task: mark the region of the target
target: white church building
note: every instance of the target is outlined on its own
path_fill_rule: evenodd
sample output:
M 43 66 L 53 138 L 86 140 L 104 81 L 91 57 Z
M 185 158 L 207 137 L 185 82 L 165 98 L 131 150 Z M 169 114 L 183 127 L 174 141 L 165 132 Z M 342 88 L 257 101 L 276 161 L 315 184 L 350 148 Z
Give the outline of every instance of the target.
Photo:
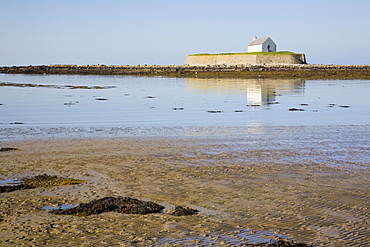
M 275 42 L 269 37 L 265 38 L 261 38 L 257 39 L 256 35 L 253 39 L 253 40 L 248 46 L 247 51 L 250 52 L 276 52 L 277 50 L 277 46 Z

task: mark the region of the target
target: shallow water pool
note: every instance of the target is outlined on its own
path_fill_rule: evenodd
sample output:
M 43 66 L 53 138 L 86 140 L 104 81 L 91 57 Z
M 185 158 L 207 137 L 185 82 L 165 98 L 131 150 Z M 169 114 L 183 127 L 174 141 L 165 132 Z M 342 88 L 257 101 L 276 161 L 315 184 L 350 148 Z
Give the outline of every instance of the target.
M 161 127 L 182 126 L 280 126 L 317 125 L 360 125 L 369 124 L 370 108 L 370 80 L 328 80 L 314 81 L 299 79 L 274 80 L 268 79 L 213 79 L 113 76 L 81 75 L 21 75 L 0 74 L 0 127 L 148 127 L 157 126 Z

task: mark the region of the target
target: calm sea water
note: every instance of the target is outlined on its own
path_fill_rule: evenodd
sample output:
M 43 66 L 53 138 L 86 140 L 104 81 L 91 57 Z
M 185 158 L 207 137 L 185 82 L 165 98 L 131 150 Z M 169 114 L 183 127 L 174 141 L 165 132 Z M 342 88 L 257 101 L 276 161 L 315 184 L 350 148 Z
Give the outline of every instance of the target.
M 0 74 L 0 123 L 0 127 L 100 127 L 207 126 L 289 126 L 312 125 L 362 125 L 370 123 L 370 80 L 308 80 L 218 79 L 175 78 L 119 76 L 73 75 L 16 75 Z M 98 86 L 103 88 L 93 88 Z

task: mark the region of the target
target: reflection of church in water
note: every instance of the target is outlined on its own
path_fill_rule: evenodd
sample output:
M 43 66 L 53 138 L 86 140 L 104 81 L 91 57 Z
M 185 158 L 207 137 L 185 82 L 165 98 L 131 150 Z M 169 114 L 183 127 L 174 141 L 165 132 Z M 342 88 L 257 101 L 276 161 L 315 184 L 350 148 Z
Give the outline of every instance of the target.
M 276 101 L 276 96 L 283 95 L 294 94 L 299 95 L 304 93 L 305 79 L 244 79 L 232 78 L 210 79 L 190 78 L 186 78 L 187 88 L 204 93 L 220 93 L 235 94 L 246 93 L 247 101 L 248 104 L 265 105 L 277 102 Z

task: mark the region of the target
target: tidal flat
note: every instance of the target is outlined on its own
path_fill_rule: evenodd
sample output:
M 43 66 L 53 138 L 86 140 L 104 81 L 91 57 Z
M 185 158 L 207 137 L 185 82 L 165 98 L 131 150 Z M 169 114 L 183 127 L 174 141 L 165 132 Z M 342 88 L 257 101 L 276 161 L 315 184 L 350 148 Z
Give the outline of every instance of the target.
M 87 181 L 81 184 L 21 190 L 0 194 L 0 245 L 11 246 L 169 246 L 179 245 L 198 246 L 244 246 L 249 243 L 258 243 L 263 239 L 287 237 L 300 242 L 322 246 L 366 246 L 370 244 L 369 222 L 370 202 L 370 164 L 369 155 L 370 125 L 349 126 L 318 126 L 256 127 L 233 129 L 239 135 L 219 134 L 226 130 L 220 126 L 218 134 L 185 136 L 177 135 L 167 136 L 124 136 L 112 138 L 87 138 L 73 139 L 73 132 L 66 138 L 7 141 L 0 142 L 1 146 L 15 149 L 0 153 L 0 179 L 14 179 L 46 173 L 63 177 L 69 177 Z M 45 206 L 61 207 L 65 205 L 75 205 L 97 199 L 118 196 L 136 198 L 145 201 L 152 201 L 165 207 L 162 212 L 143 215 L 123 214 L 112 212 L 89 216 L 55 215 L 45 210 Z M 179 216 L 170 214 L 177 206 L 189 207 L 198 211 L 195 215 Z

